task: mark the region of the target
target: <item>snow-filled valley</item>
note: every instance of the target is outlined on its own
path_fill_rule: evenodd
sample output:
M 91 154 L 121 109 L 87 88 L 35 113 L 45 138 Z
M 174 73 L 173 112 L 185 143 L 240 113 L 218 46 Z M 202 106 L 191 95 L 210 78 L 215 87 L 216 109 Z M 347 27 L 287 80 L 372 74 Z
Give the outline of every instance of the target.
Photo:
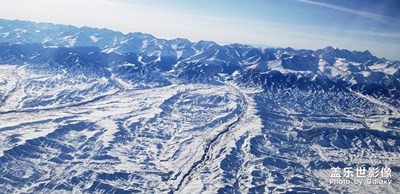
M 400 62 L 378 58 L 366 51 L 349 51 L 327 47 L 316 51 L 285 48 L 263 49 L 237 44 L 222 46 L 213 42 L 201 41 L 194 43 L 184 39 L 165 40 L 141 33 L 124 34 L 110 30 L 6 20 L 0 20 L 0 126 L 0 193 L 351 193 L 400 193 Z M 391 167 L 391 184 L 331 184 L 332 167 Z

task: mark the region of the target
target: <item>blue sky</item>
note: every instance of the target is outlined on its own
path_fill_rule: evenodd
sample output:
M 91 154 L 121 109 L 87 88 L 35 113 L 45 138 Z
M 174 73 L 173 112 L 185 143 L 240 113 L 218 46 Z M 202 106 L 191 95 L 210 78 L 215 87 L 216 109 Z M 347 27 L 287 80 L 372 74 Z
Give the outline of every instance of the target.
M 150 33 L 158 37 L 169 39 L 180 37 L 189 39 L 193 41 L 204 40 L 211 40 L 221 43 L 241 43 L 258 45 L 315 49 L 324 47 L 328 45 L 353 50 L 370 50 L 373 54 L 391 59 L 400 59 L 400 0 L 338 0 L 334 1 L 322 0 L 167 0 L 64 0 L 57 1 L 51 0 L 16 0 L 10 1 L 0 0 L 2 5 L 0 9 L 0 17 L 8 19 L 18 19 L 97 27 L 105 27 L 126 32 L 143 32 Z

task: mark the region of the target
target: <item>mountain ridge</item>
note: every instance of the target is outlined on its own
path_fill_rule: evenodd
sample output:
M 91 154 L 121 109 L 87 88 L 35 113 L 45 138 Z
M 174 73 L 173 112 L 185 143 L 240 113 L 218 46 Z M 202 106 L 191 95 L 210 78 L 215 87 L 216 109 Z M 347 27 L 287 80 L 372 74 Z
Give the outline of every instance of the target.
M 13 23 L 12 24 L 16 25 L 16 22 L 26 27 L 26 23 L 30 25 L 27 27 L 32 27 L 36 26 L 45 30 L 45 26 L 51 26 L 67 28 L 72 28 L 72 30 L 77 30 L 82 32 L 91 31 L 101 31 L 111 33 L 117 35 L 121 35 L 129 37 L 140 36 L 148 37 L 160 40 L 164 42 L 171 42 L 179 40 L 192 43 L 199 43 L 203 42 L 209 44 L 217 44 L 218 46 L 222 46 L 213 41 L 207 40 L 201 40 L 197 42 L 193 42 L 185 38 L 181 38 L 167 39 L 157 38 L 149 33 L 137 32 L 133 32 L 123 33 L 119 31 L 106 28 L 100 28 L 87 26 L 77 27 L 72 25 L 60 24 L 56 24 L 48 22 L 34 22 L 25 20 L 21 20 L 15 19 L 16 20 L 2 19 L 0 17 L 0 21 L 4 24 L 1 25 Z M 377 59 L 382 59 L 386 60 L 384 57 L 380 58 L 372 55 L 368 50 L 362 51 L 353 50 L 353 51 L 348 50 L 344 49 L 334 48 L 331 46 L 326 46 L 326 47 L 314 50 L 308 49 L 294 49 L 290 47 L 282 48 L 284 47 L 268 47 L 265 49 L 278 50 L 299 53 L 309 52 L 313 52 L 315 53 L 319 51 L 329 50 L 333 50 L 337 52 L 345 52 L 354 54 L 355 53 L 361 53 L 365 54 L 370 57 Z M 238 45 L 248 47 L 252 47 L 258 49 L 261 47 L 254 47 L 249 44 L 235 43 L 225 45 Z M 3 38 L 5 38 L 3 33 L 2 42 L 9 42 Z M 390 61 L 400 61 L 398 60 L 387 60 Z M 15 29 L 16 26 L 10 26 Z M 37 42 L 31 42 L 36 44 Z M 98 41 L 93 41 L 96 42 Z M 56 45 L 51 45 L 54 46 Z
M 155 70 L 166 77 L 175 77 L 174 73 L 181 77 L 211 81 L 223 74 L 239 76 L 246 74 L 255 76 L 276 71 L 284 74 L 295 74 L 299 76 L 304 76 L 311 80 L 320 77 L 338 81 L 342 80 L 349 83 L 352 89 L 371 94 L 378 90 L 378 97 L 384 94 L 394 99 L 400 98 L 399 92 L 400 88 L 400 62 L 388 60 L 374 56 L 368 51 L 351 51 L 328 46 L 314 51 L 305 49 L 296 50 L 292 48 L 267 48 L 263 49 L 241 44 L 219 45 L 212 41 L 204 41 L 192 42 L 186 39 L 179 38 L 170 40 L 160 39 L 148 34 L 138 32 L 125 34 L 107 29 L 90 28 L 85 26 L 80 28 L 68 25 L 56 25 L 48 23 L 38 23 L 22 21 L 1 20 L 4 26 L 0 30 L 0 42 L 21 45 L 29 43 L 38 44 L 51 50 L 55 47 L 77 48 L 81 50 L 92 47 L 100 57 L 104 53 L 121 57 L 131 55 L 127 62 L 135 63 L 136 67 L 131 66 L 131 71 L 141 71 L 143 76 L 144 71 Z M 124 69 L 128 71 L 129 67 L 125 65 Z M 387 91 L 381 91 L 377 88 L 383 88 Z M 372 84 L 377 85 L 372 87 L 366 86 Z M 162 81 L 164 84 L 171 81 Z M 97 59 L 100 64 L 102 59 Z M 373 89 L 362 89 L 368 87 Z M 90 63 L 95 64 L 96 60 Z
M 314 51 L 305 49 L 279 48 L 263 49 L 241 44 L 221 45 L 211 41 L 190 42 L 186 39 L 163 40 L 141 33 L 124 34 L 107 30 L 0 20 L 0 175 L 0 189 L 7 193 L 262 193 L 398 193 L 400 189 L 400 83 L 399 62 L 375 57 L 367 51 L 351 51 L 329 47 Z M 331 184 L 331 169 L 338 167 L 342 169 L 352 167 L 388 167 L 392 170 L 390 180 L 393 184 Z

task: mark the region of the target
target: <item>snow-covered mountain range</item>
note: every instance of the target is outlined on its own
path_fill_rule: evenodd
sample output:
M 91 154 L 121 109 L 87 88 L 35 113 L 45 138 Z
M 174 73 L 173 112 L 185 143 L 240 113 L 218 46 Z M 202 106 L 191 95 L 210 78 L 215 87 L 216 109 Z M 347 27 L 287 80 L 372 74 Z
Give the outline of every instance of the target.
M 376 57 L 367 51 L 351 51 L 331 47 L 315 50 L 297 50 L 290 48 L 269 48 L 263 49 L 241 44 L 222 45 L 209 41 L 192 42 L 185 39 L 164 40 L 145 33 L 122 33 L 111 30 L 0 19 L 0 193 L 136 193 L 326 193 L 349 192 L 400 193 L 400 62 Z M 391 184 L 356 185 L 352 184 L 330 184 L 331 167 L 360 167 L 388 166 L 392 171 Z

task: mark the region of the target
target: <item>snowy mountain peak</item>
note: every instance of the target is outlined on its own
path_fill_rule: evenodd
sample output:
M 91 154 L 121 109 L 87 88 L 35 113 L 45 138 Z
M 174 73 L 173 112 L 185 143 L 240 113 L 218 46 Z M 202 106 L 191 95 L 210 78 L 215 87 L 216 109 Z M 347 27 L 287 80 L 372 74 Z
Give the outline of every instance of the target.
M 400 193 L 400 153 L 400 62 L 377 58 L 367 51 L 352 51 L 330 47 L 316 50 L 285 48 L 259 48 L 240 44 L 220 45 L 211 41 L 191 42 L 185 39 L 164 40 L 145 33 L 123 33 L 105 29 L 5 20 L 0 21 L 0 192 L 9 193 L 383 193 Z M 332 168 L 386 167 L 391 169 L 391 184 L 373 184 L 367 185 L 345 184 L 331 185 Z

